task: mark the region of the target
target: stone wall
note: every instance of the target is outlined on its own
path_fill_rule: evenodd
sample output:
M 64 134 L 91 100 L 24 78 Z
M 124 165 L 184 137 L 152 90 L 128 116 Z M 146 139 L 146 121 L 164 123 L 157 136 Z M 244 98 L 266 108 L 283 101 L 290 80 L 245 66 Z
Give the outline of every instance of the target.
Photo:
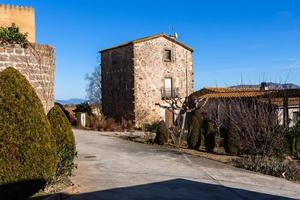
M 135 107 L 135 120 L 136 126 L 141 126 L 145 123 L 151 123 L 158 120 L 164 119 L 166 111 L 158 107 L 155 103 L 166 104 L 162 99 L 161 92 L 161 88 L 164 87 L 164 79 L 167 77 L 172 78 L 173 88 L 178 88 L 179 96 L 183 98 L 192 93 L 193 91 L 193 55 L 192 51 L 164 37 L 160 37 L 158 38 L 136 43 L 134 45 L 134 65 L 135 83 L 134 87 Z M 172 62 L 166 62 L 163 57 L 164 50 L 169 48 L 172 52 Z
M 29 7 L 10 6 L 8 5 L 0 5 L 0 26 L 2 27 L 11 26 L 13 22 L 14 23 L 18 26 L 21 33 L 28 33 L 28 38 L 29 42 L 34 43 L 35 43 L 35 12 L 33 8 Z
M 125 46 L 101 52 L 101 65 L 102 87 L 102 110 L 105 115 L 119 121 L 123 118 L 127 120 L 131 120 L 134 121 L 134 101 L 133 94 L 134 78 L 133 73 L 133 50 L 132 45 Z
M 44 107 L 46 113 L 53 107 L 54 103 L 54 82 L 55 62 L 55 58 L 54 49 L 47 45 L 39 45 L 35 44 L 33 45 L 29 45 L 26 49 L 19 46 L 10 46 L 0 47 L 0 71 L 1 71 L 8 67 L 13 67 L 21 72 L 29 81 L 35 90 L 41 101 Z

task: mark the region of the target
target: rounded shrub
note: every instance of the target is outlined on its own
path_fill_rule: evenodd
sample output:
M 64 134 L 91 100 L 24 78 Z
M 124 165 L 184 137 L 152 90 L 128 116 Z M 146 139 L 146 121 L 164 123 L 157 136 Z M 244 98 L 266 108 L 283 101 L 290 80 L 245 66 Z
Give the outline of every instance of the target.
M 76 151 L 75 138 L 70 124 L 62 109 L 57 105 L 56 105 L 49 111 L 48 115 L 48 119 L 52 128 L 52 133 L 56 142 L 58 159 L 56 171 L 55 176 L 53 182 L 57 179 L 59 180 L 60 178 L 70 176 L 74 167 L 74 160 Z
M 232 155 L 239 155 L 240 153 L 240 142 L 241 144 L 240 138 L 237 127 L 236 126 L 232 120 L 230 120 L 228 125 L 228 129 L 227 133 L 225 137 L 225 148 L 226 152 Z
M 165 122 L 164 121 L 160 121 L 159 124 L 157 133 L 155 139 L 154 138 L 154 143 L 161 145 L 163 145 L 168 142 L 168 134 L 169 136 L 168 131 L 169 133 L 168 128 Z
M 213 123 L 208 120 L 204 120 L 206 121 L 205 124 L 206 122 L 205 131 L 205 142 L 204 140 L 205 146 L 208 152 L 213 152 L 216 145 L 215 136 L 216 138 L 216 132 L 214 130 Z
M 191 122 L 191 127 L 188 135 L 187 142 L 189 148 L 198 150 L 201 144 L 201 124 L 202 120 L 200 119 L 199 121 L 198 118 L 195 116 L 193 116 Z
M 42 104 L 34 90 L 24 76 L 23 76 L 16 70 L 12 68 L 8 68 L 0 73 L 0 197 L 6 199 L 25 199 L 43 188 L 48 179 L 54 175 L 56 164 L 56 145 L 51 133 L 51 128 L 44 111 Z

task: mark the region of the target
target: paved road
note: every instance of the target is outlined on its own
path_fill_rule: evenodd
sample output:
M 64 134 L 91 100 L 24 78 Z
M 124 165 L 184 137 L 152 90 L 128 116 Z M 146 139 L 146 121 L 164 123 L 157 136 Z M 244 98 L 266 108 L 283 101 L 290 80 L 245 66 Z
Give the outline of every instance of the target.
M 239 169 L 210 160 L 179 153 L 160 147 L 135 143 L 114 137 L 105 136 L 100 133 L 78 130 L 74 130 L 77 142 L 78 157 L 77 161 L 78 165 L 76 176 L 72 178 L 75 184 L 79 185 L 80 194 L 69 199 L 78 200 L 82 199 L 93 200 L 120 200 L 139 199 L 143 200 L 166 199 L 174 200 L 181 199 L 228 199 L 232 200 L 239 199 L 300 199 L 300 184 L 294 183 L 281 179 L 254 173 L 244 170 Z

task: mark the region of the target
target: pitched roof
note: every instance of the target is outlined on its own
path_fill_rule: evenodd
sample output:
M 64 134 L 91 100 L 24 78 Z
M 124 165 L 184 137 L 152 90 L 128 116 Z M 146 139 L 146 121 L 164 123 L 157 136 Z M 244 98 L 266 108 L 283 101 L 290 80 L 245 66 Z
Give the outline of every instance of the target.
M 110 50 L 115 49 L 121 47 L 128 46 L 126 45 L 131 45 L 142 42 L 154 39 L 161 37 L 163 37 L 183 47 L 193 52 L 193 49 L 190 47 L 177 40 L 176 40 L 169 36 L 163 33 L 159 33 L 161 34 L 157 34 L 150 36 L 138 39 L 128 42 L 109 48 L 99 51 L 99 53 L 100 53 Z
M 296 98 L 300 97 L 300 89 L 290 89 L 278 90 L 274 89 L 270 90 L 262 90 L 259 88 L 212 88 L 206 87 L 202 89 L 193 93 L 192 96 L 198 98 L 207 98 L 211 99 L 218 98 L 239 98 L 260 97 L 270 97 L 275 98 L 286 97 L 292 97 Z
M 288 105 L 293 107 L 297 107 L 298 108 L 300 104 L 300 89 L 292 89 L 274 90 L 276 89 L 268 90 L 262 90 L 259 88 L 212 88 L 206 87 L 196 92 L 195 92 L 190 96 L 193 98 L 198 98 L 211 99 L 215 99 L 246 98 L 250 98 L 259 97 L 259 100 L 263 102 L 269 102 L 270 100 L 273 105 L 279 106 L 279 107 L 284 105 L 284 97 L 288 97 Z
M 240 89 L 232 88 L 208 88 L 206 87 L 192 94 L 194 97 L 208 98 L 212 99 L 213 98 L 230 98 L 249 97 L 253 97 L 265 95 L 266 91 L 261 91 L 260 89 L 252 88 L 238 88 Z

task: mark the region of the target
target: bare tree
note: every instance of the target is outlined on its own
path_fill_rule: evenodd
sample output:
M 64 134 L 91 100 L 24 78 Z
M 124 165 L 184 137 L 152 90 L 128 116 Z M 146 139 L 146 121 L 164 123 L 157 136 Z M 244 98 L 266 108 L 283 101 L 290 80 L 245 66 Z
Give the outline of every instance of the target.
M 255 98 L 234 98 L 223 100 L 214 100 L 218 101 L 216 105 L 218 106 L 209 111 L 213 113 L 210 117 L 215 122 L 220 126 L 228 127 L 228 121 L 230 120 L 234 125 L 237 129 L 240 137 L 242 152 L 248 155 L 258 156 L 257 155 L 262 157 L 271 155 L 279 151 L 283 144 L 286 131 L 284 127 L 279 124 L 278 119 L 278 114 L 277 107 L 271 103 L 271 99 L 262 99 L 254 97 Z
M 171 111 L 174 115 L 178 116 L 177 117 L 174 124 L 170 129 L 170 134 L 172 141 L 176 146 L 181 147 L 183 143 L 183 142 L 186 138 L 185 134 L 185 130 L 187 127 L 187 115 L 195 111 L 204 107 L 207 102 L 207 99 L 195 99 L 187 97 L 183 98 L 177 97 L 173 97 L 175 98 L 167 98 L 163 101 L 166 103 L 162 105 L 158 103 L 157 105 L 162 108 Z
M 86 79 L 88 82 L 87 89 L 86 87 L 86 92 L 88 100 L 92 103 L 100 106 L 101 102 L 101 70 L 99 67 L 95 67 L 94 71 L 89 75 L 86 75 Z

